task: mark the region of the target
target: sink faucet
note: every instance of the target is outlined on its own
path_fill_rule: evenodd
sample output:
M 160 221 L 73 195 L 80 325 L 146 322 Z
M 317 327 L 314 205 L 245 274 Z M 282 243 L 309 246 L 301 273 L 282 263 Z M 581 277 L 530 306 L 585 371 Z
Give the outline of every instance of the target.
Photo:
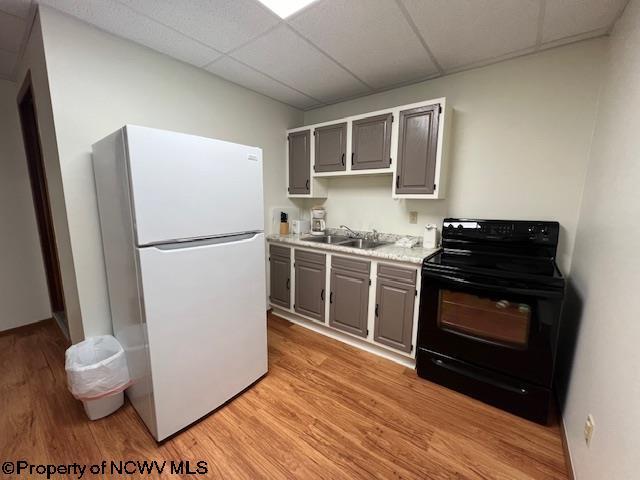
M 345 225 L 340 225 L 341 230 L 342 229 L 346 229 L 349 232 L 355 237 L 357 238 L 361 237 L 361 234 L 357 232 L 354 231 L 347 226 Z

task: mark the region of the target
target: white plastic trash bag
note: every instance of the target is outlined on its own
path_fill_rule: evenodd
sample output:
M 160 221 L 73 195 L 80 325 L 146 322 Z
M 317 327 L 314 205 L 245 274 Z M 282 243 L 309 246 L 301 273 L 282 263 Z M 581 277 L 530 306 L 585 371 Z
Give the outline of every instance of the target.
M 68 348 L 66 352 L 65 365 L 69 389 L 75 398 L 85 401 L 97 399 L 119 393 L 125 390 L 131 383 L 124 350 L 116 338 L 110 335 L 104 335 L 89 338 Z

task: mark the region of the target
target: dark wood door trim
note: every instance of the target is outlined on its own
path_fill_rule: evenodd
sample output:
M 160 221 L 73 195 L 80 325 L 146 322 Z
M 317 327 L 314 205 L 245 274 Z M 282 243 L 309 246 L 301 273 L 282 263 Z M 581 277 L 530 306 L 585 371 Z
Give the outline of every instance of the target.
M 52 311 L 64 313 L 65 306 L 61 273 L 47 181 L 42 149 L 38 119 L 30 70 L 28 71 L 17 98 L 17 104 L 20 120 L 35 212 Z

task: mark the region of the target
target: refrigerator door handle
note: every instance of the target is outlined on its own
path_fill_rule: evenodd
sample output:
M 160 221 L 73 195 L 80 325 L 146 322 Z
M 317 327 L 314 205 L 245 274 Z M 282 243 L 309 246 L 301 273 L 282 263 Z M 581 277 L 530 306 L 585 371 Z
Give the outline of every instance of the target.
M 243 233 L 224 236 L 201 239 L 178 241 L 170 243 L 166 243 L 153 245 L 150 245 L 151 248 L 156 248 L 160 250 L 174 250 L 191 248 L 205 246 L 224 244 L 247 240 L 251 239 L 263 232 L 250 232 L 248 233 Z

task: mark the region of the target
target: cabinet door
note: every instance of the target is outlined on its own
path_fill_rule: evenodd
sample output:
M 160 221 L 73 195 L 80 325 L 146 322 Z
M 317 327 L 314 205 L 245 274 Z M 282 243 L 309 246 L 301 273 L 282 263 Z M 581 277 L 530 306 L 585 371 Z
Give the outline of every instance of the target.
M 289 154 L 289 194 L 310 194 L 310 130 L 303 131 L 290 133 L 288 136 Z
M 375 116 L 353 121 L 352 126 L 352 170 L 389 168 L 390 164 L 391 129 L 392 119 L 392 113 Z
M 344 171 L 346 168 L 345 163 L 346 145 L 347 123 L 340 124 L 316 128 L 314 132 L 315 140 L 315 165 L 314 167 L 316 172 L 323 172 Z
M 325 264 L 313 263 L 296 258 L 295 265 L 295 302 L 294 309 L 296 312 L 324 322 L 325 300 Z M 322 257 L 324 262 L 324 254 Z
M 367 336 L 368 299 L 369 295 L 369 274 L 336 268 L 332 268 L 331 272 L 330 315 L 329 322 L 332 327 L 363 337 Z
M 396 181 L 396 194 L 432 194 L 435 189 L 435 172 L 436 166 L 440 105 L 430 105 L 400 112 L 399 125 L 398 160 L 398 169 Z
M 380 343 L 405 352 L 410 352 L 412 347 L 411 343 L 415 294 L 415 286 L 387 278 L 378 277 L 377 283 L 374 340 Z
M 272 252 L 270 256 L 270 299 L 271 303 L 287 308 L 290 308 L 290 258 L 282 256 L 276 255 Z

